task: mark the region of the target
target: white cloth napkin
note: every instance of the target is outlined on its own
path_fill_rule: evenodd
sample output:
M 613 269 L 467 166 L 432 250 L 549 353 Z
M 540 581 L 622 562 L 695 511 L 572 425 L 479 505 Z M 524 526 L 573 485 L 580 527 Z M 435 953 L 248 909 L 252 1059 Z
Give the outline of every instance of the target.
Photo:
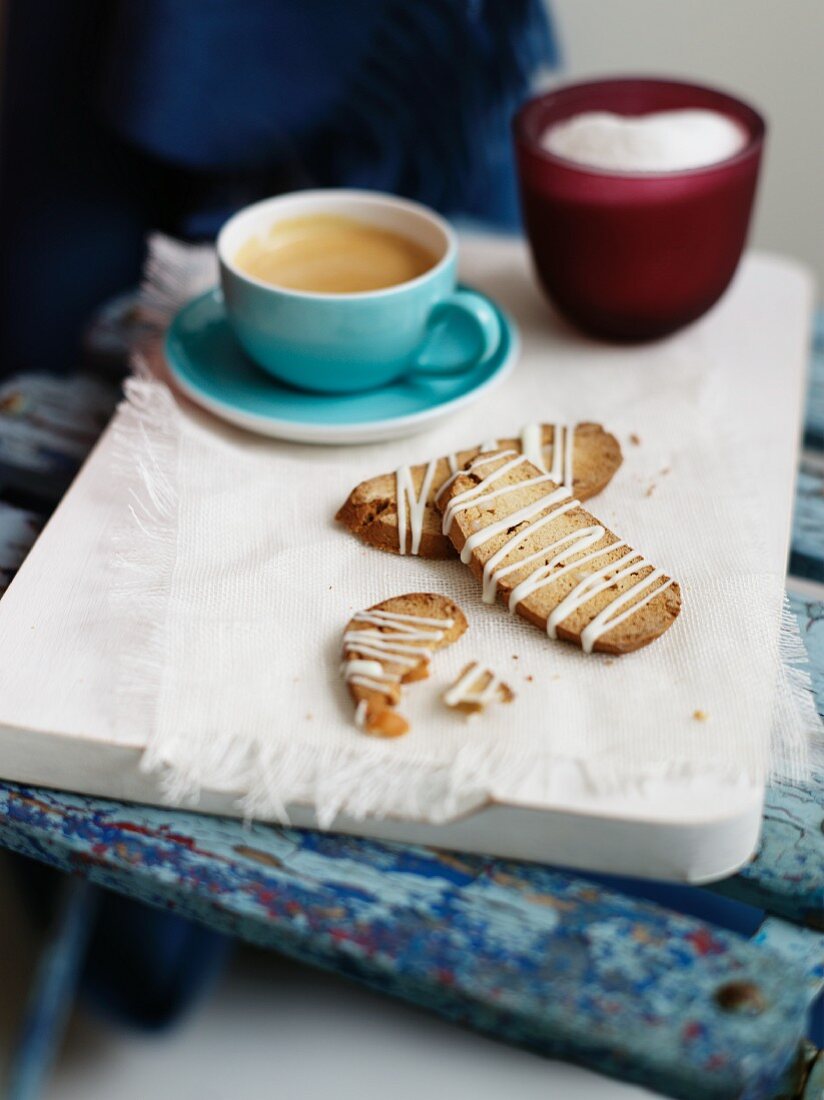
M 763 515 L 758 465 L 774 446 L 787 455 L 786 418 L 771 418 L 769 394 L 741 392 L 741 369 L 717 358 L 713 333 L 727 314 L 712 318 L 657 346 L 610 349 L 571 334 L 552 321 L 532 282 L 521 244 L 487 241 L 465 252 L 471 280 L 503 298 L 521 326 L 524 350 L 515 372 L 497 393 L 432 431 L 396 442 L 347 449 L 281 444 L 232 432 L 174 399 L 165 384 L 145 377 L 131 381 L 118 421 L 121 469 L 129 503 L 119 518 L 116 615 L 140 628 L 138 644 L 121 655 L 120 720 L 151 730 L 146 766 L 162 768 L 177 799 L 211 787 L 236 791 L 251 813 L 284 814 L 290 802 L 310 803 L 327 826 L 339 811 L 441 821 L 494 797 L 548 805 L 557 794 L 559 763 L 576 762 L 590 784 L 643 793 L 644 781 L 666 775 L 803 773 L 816 720 L 801 670 L 787 670 L 781 650 L 797 659 L 802 645 L 788 620 L 781 632 L 783 531 L 777 537 Z M 481 604 L 479 587 L 462 564 L 404 558 L 367 549 L 333 519 L 352 486 L 367 477 L 497 436 L 515 433 L 528 421 L 600 421 L 620 439 L 626 460 L 609 487 L 588 505 L 600 519 L 681 583 L 684 609 L 674 627 L 650 647 L 619 659 L 590 656 L 550 639 L 506 610 Z M 402 708 L 413 729 L 398 741 L 373 740 L 359 732 L 339 673 L 341 632 L 352 613 L 392 595 L 432 590 L 454 597 L 468 615 L 470 631 L 433 661 L 432 680 L 407 688 Z M 146 301 L 158 320 L 215 279 L 213 254 L 157 238 L 152 242 Z M 443 707 L 437 696 L 473 657 L 499 672 L 518 695 L 469 723 Z M 735 287 L 721 309 L 735 318 Z

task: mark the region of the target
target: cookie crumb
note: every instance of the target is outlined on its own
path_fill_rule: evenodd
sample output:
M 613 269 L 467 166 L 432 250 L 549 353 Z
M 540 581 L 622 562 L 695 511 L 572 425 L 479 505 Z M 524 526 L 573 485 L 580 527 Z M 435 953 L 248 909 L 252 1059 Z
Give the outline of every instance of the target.
M 530 674 L 525 677 L 526 682 L 533 682 L 534 677 Z
M 611 657 L 606 657 L 603 662 L 604 665 L 613 665 L 615 662 L 615 658 Z
M 513 654 L 512 657 L 513 660 L 519 660 L 519 655 L 515 654 Z
M 641 440 L 637 433 L 632 432 L 629 437 L 631 443 L 635 446 L 641 446 Z
M 657 485 L 653 481 L 648 487 L 645 493 L 645 497 L 650 498 L 653 494 Z
M 499 678 L 491 669 L 482 667 L 477 661 L 470 661 L 442 696 L 442 701 L 448 708 L 459 711 L 469 717 L 483 713 L 488 705 L 494 702 L 509 703 L 514 700 L 515 694 L 510 687 Z
M 709 717 L 708 713 L 701 709 L 697 709 L 692 713 L 692 718 L 697 721 L 702 722 L 707 721 Z
M 660 472 L 660 476 L 666 476 L 670 474 L 671 472 L 671 467 L 668 466 L 663 468 Z

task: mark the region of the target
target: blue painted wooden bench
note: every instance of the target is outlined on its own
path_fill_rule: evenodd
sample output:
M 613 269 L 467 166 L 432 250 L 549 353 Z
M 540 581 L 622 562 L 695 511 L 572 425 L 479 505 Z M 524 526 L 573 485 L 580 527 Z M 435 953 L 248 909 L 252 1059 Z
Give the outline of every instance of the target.
M 797 1098 L 820 1100 L 824 1093 L 824 1057 L 804 1038 L 811 1008 L 824 983 L 824 773 L 809 784 L 778 785 L 767 793 L 761 849 L 747 869 L 710 889 L 763 911 L 766 918 L 752 939 L 590 878 L 557 869 L 307 831 L 255 825 L 0 783 L 0 842 L 13 850 L 71 873 L 54 938 L 34 987 L 16 1080 L 16 1100 L 34 1095 L 78 971 L 95 884 L 177 912 L 230 934 L 338 973 L 509 1042 L 579 1063 L 686 1100 Z M 29 452 L 3 450 L 3 417 L 25 417 L 24 381 L 0 389 L 0 590 L 22 558 L 55 494 L 49 464 L 65 475 L 74 461 L 57 433 L 50 444 L 36 439 Z M 806 455 L 799 482 L 791 568 L 799 578 L 824 578 L 824 438 L 824 325 L 821 321 L 810 395 Z M 824 601 L 792 593 L 790 598 L 812 659 L 819 710 L 824 714 Z M 19 507 L 22 498 L 43 503 L 33 510 Z M 102 405 L 115 399 L 102 388 L 96 395 Z M 63 383 L 69 408 L 73 383 Z

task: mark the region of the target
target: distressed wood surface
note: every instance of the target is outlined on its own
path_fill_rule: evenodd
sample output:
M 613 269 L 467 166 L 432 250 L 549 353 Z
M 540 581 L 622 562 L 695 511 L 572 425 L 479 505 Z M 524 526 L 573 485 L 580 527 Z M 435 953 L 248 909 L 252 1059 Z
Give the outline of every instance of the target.
M 797 925 L 775 917 L 769 917 L 763 923 L 751 940 L 753 944 L 766 947 L 790 961 L 795 967 L 803 972 L 814 996 L 818 996 L 824 989 L 824 933 Z
M 792 574 L 824 581 L 824 309 L 817 314 L 810 369 L 805 424 L 805 443 L 809 450 L 802 460 L 797 488 L 790 568 Z
M 800 968 L 723 930 L 547 868 L 481 858 L 459 858 L 429 850 L 306 831 L 256 826 L 244 830 L 237 822 L 0 785 L 0 840 L 11 848 L 157 905 L 171 905 L 178 912 L 309 963 L 328 968 L 519 1045 L 571 1060 L 688 1099 L 768 1096 L 798 1048 L 811 995 Z
M 87 881 L 76 876 L 66 876 L 62 882 L 62 892 L 51 932 L 40 955 L 35 975 L 31 985 L 20 1031 L 15 1044 L 8 1057 L 5 1078 L 7 1087 L 4 1093 L 6 1100 L 34 1100 L 42 1094 L 52 1066 L 57 1056 L 74 1003 L 86 956 L 87 945 L 93 933 L 96 902 L 99 892 Z
M 752 862 L 735 876 L 709 888 L 784 918 L 824 930 L 824 773 L 816 771 L 808 782 L 777 784 L 767 789 L 760 847 Z M 824 717 L 824 603 L 790 595 L 790 604 L 797 617 L 810 658 L 810 669 L 819 713 Z M 824 497 L 820 505 L 824 512 Z
M 64 379 L 42 374 L 22 374 L 0 381 L 0 496 L 4 502 L 29 508 L 46 514 L 54 508 L 68 488 L 78 469 L 110 418 L 119 398 L 119 386 L 83 374 Z
M 824 459 L 817 455 L 804 458 L 800 466 L 797 483 L 790 564 L 790 571 L 793 575 L 808 578 L 820 582 L 824 581 Z
M 11 582 L 17 570 L 22 563 L 43 525 L 43 517 L 34 511 L 13 506 L 0 500 L 0 597 Z
M 816 315 L 807 399 L 805 441 L 808 447 L 824 451 L 824 309 Z
M 56 488 L 67 477 L 72 477 L 108 422 L 118 399 L 119 389 L 115 385 L 84 375 L 62 378 L 41 374 L 22 374 L 0 381 L 0 469 L 16 467 L 29 474 L 49 478 Z

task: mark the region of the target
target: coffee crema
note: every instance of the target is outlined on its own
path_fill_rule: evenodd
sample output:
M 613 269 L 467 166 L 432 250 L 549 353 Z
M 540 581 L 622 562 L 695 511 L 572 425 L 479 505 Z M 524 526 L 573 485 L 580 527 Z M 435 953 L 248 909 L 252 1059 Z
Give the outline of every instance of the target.
M 263 235 L 252 237 L 241 246 L 233 260 L 240 271 L 272 286 L 307 292 L 341 294 L 375 291 L 402 284 L 421 276 L 438 262 L 438 256 L 415 241 L 391 230 L 343 216 L 316 214 L 277 222 Z

